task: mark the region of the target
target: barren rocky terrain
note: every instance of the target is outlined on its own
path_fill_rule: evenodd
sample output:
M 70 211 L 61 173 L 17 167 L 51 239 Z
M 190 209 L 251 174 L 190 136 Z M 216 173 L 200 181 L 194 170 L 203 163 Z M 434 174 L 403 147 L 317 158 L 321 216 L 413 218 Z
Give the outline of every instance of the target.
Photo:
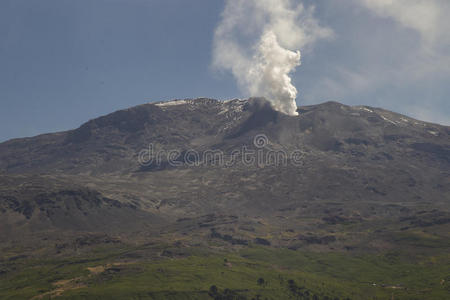
M 345 105 L 333 102 L 298 108 L 299 116 L 288 116 L 274 111 L 264 99 L 220 101 L 211 99 L 193 99 L 144 104 L 91 120 L 74 130 L 0 143 L 0 297 L 5 299 L 63 297 L 76 299 L 97 298 L 109 291 L 112 298 L 211 299 L 333 299 L 359 299 L 395 297 L 406 299 L 449 299 L 450 201 L 450 128 L 417 120 L 379 108 Z M 53 275 L 43 275 L 50 269 Z

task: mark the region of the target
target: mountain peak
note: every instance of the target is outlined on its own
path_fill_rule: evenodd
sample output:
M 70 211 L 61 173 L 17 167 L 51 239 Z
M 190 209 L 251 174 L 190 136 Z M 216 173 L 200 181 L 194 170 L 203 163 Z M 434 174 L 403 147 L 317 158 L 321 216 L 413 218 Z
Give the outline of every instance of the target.
M 77 129 L 66 132 L 16 140 L 0 144 L 0 170 L 11 172 L 86 172 L 91 173 L 132 172 L 138 169 L 137 154 L 151 144 L 169 150 L 206 149 L 211 148 L 230 149 L 252 143 L 253 136 L 262 133 L 281 148 L 300 148 L 318 153 L 331 151 L 337 153 L 364 153 L 367 157 L 383 148 L 383 152 L 408 153 L 426 153 L 438 159 L 445 158 L 448 153 L 450 131 L 448 127 L 423 122 L 382 109 L 363 106 L 349 106 L 336 102 L 327 102 L 322 104 L 299 107 L 299 116 L 289 116 L 275 111 L 265 98 L 235 99 L 223 101 L 206 98 L 198 98 L 149 103 L 118 111 L 89 121 Z M 371 149 L 360 149 L 362 145 Z M 429 145 L 418 147 L 413 145 Z

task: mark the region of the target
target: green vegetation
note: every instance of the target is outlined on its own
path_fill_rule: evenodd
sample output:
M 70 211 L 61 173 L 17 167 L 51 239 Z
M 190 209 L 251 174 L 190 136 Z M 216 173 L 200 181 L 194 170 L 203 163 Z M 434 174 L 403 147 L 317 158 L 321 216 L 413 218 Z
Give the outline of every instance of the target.
M 133 259 L 123 259 L 131 254 L 160 251 L 161 247 L 150 246 L 124 249 L 115 252 L 106 250 L 74 259 L 58 259 L 36 260 L 24 258 L 10 261 L 0 267 L 10 270 L 0 276 L 0 299 L 48 299 L 58 296 L 62 299 L 321 299 L 415 299 L 448 299 L 450 295 L 449 255 L 434 257 L 413 258 L 397 253 L 386 253 L 382 255 L 351 255 L 340 253 L 317 253 L 296 251 L 266 247 L 247 247 L 232 251 L 207 250 L 195 248 L 185 250 L 185 257 L 153 257 Z

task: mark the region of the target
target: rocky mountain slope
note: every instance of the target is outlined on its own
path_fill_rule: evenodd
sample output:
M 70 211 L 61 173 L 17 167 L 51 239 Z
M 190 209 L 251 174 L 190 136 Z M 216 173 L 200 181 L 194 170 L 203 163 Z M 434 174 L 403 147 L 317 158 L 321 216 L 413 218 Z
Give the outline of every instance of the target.
M 377 264 L 388 264 L 394 270 L 404 270 L 397 257 L 406 253 L 414 266 L 420 259 L 431 257 L 445 267 L 450 242 L 450 127 L 424 122 L 378 108 L 359 106 L 353 107 L 334 102 L 298 108 L 299 116 L 288 116 L 274 111 L 264 99 L 253 98 L 248 100 L 219 101 L 211 99 L 192 99 L 146 104 L 120 111 L 89 121 L 75 130 L 4 142 L 0 144 L 0 254 L 0 279 L 20 277 L 19 271 L 30 264 L 25 260 L 56 256 L 63 260 L 84 257 L 77 263 L 89 266 L 97 260 L 108 263 L 81 281 L 88 287 L 98 286 L 91 278 L 113 284 L 114 273 L 124 270 L 125 277 L 143 273 L 139 265 L 167 258 L 206 257 L 202 254 L 244 253 L 232 264 L 266 264 L 266 259 L 287 269 L 299 261 L 280 262 L 278 258 L 292 256 L 302 259 L 301 269 L 312 259 L 300 258 L 307 253 L 319 253 L 307 276 L 323 276 L 324 260 L 339 266 L 333 255 L 341 252 L 345 261 L 354 255 L 375 255 L 367 261 L 362 258 L 357 266 L 367 279 Z M 341 279 L 342 291 L 330 290 L 329 295 L 366 295 L 365 283 L 359 283 L 362 290 L 356 293 L 346 280 L 355 276 L 339 269 L 328 271 Z M 422 272 L 429 272 L 434 292 L 444 295 L 446 286 L 433 277 L 443 273 L 425 262 Z M 23 289 L 11 280 L 11 295 L 47 295 L 43 291 Z M 405 298 L 422 294 L 410 285 Z M 192 297 L 209 297 L 202 287 L 202 292 L 189 292 Z M 393 272 L 394 277 L 403 276 L 415 284 L 423 281 Z M 286 287 L 282 278 L 280 290 L 273 293 L 277 299 Z M 266 271 L 271 274 L 286 271 L 277 267 Z M 252 251 L 266 253 L 261 257 L 251 257 Z M 392 295 L 383 288 L 378 291 L 383 297 Z M 92 253 L 108 253 L 95 260 Z M 378 278 L 385 278 L 387 266 Z M 226 259 L 224 265 L 231 270 L 232 266 Z M 248 283 L 235 285 L 248 289 Z M 164 291 L 158 291 L 163 299 L 167 297 Z M 250 268 L 244 277 L 256 270 Z M 291 293 L 299 292 L 290 285 Z
M 146 104 L 120 111 L 89 121 L 76 130 L 23 139 L 11 140 L 0 145 L 0 170 L 7 173 L 52 173 L 79 174 L 132 173 L 138 169 L 137 156 L 140 150 L 147 148 L 150 143 L 161 149 L 182 151 L 192 149 L 199 151 L 212 148 L 227 151 L 243 145 L 252 145 L 252 135 L 263 133 L 269 137 L 271 144 L 287 149 L 301 149 L 312 152 L 316 155 L 341 156 L 348 160 L 372 160 L 376 165 L 378 161 L 391 160 L 395 157 L 404 161 L 409 160 L 439 167 L 443 163 L 444 171 L 449 162 L 449 128 L 416 120 L 384 110 L 366 107 L 352 107 L 332 102 L 319 105 L 299 108 L 300 113 L 299 117 L 290 117 L 274 111 L 262 99 L 235 100 L 223 102 L 210 99 L 196 99 L 153 104 Z
M 3 174 L 1 187 L 3 212 L 13 210 L 29 220 L 35 210 L 19 208 L 7 198 L 29 203 L 30 207 L 38 207 L 40 194 L 30 199 L 25 195 L 35 193 L 34 186 L 41 186 L 43 190 L 52 190 L 42 183 L 54 180 L 60 183 L 55 193 L 47 193 L 45 197 L 53 199 L 60 193 L 66 193 L 67 185 L 72 194 L 79 190 L 70 187 L 74 184 L 91 189 L 124 205 L 130 205 L 143 211 L 168 216 L 206 214 L 214 212 L 260 214 L 271 214 L 277 210 L 295 211 L 304 206 L 317 210 L 321 202 L 352 203 L 352 208 L 373 202 L 371 214 L 385 209 L 384 204 L 420 205 L 447 206 L 450 198 L 450 128 L 416 120 L 378 108 L 348 106 L 333 102 L 299 108 L 299 116 L 291 117 L 274 111 L 264 99 L 234 100 L 224 102 L 210 99 L 195 99 L 146 104 L 117 112 L 89 121 L 76 130 L 10 141 L 0 144 L 0 169 Z M 161 155 L 150 164 L 141 157 L 151 146 L 154 156 Z M 262 161 L 243 160 L 245 148 L 256 157 L 260 152 Z M 255 138 L 261 137 L 264 145 L 255 144 Z
M 142 193 L 133 188 L 140 196 L 163 205 L 166 197 L 179 198 L 176 194 L 182 191 L 189 198 L 196 193 L 192 191 L 207 184 L 213 195 L 239 194 L 231 198 L 242 203 L 243 194 L 248 193 L 250 198 L 257 197 L 251 193 L 262 192 L 269 200 L 275 198 L 282 198 L 281 202 L 294 203 L 300 199 L 310 200 L 316 198 L 341 200 L 362 198 L 376 200 L 438 202 L 448 197 L 449 188 L 450 140 L 450 128 L 423 122 L 380 109 L 365 107 L 352 107 L 333 102 L 299 108 L 299 117 L 287 116 L 274 111 L 262 99 L 219 101 L 208 99 L 195 99 L 143 105 L 117 112 L 89 121 L 76 130 L 10 141 L 0 144 L 0 170 L 5 174 L 44 174 L 51 176 L 70 177 L 69 181 L 97 180 L 113 181 L 122 179 L 124 185 L 141 180 L 159 181 L 166 176 L 171 177 L 170 186 L 180 186 L 172 190 L 161 181 L 150 194 L 147 189 Z M 243 164 L 242 149 L 245 145 L 250 150 L 277 151 L 283 151 L 285 161 Z M 154 150 L 153 155 L 160 154 L 160 160 L 144 165 L 138 156 L 150 147 Z M 254 137 L 263 134 L 263 150 L 254 145 Z M 207 156 L 204 151 L 221 151 L 222 157 Z M 172 164 L 168 163 L 168 154 L 173 150 Z M 223 167 L 226 162 L 233 163 L 229 168 Z M 293 163 L 293 153 L 298 156 Z M 154 197 L 159 193 L 166 194 L 159 197 Z M 218 204 L 208 200 L 211 206 Z M 233 189 L 236 184 L 243 188 Z M 183 197 L 184 201 L 195 202 Z

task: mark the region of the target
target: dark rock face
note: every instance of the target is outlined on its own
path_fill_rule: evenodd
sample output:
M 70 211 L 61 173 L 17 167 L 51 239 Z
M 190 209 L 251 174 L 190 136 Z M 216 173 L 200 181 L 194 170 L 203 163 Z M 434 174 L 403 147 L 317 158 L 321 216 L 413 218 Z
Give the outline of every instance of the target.
M 282 114 L 274 110 L 271 106 L 269 102 L 264 99 L 260 98 L 254 98 L 245 104 L 243 110 L 250 112 L 250 115 L 241 126 L 237 127 L 238 131 L 230 136 L 228 138 L 238 137 L 250 131 L 259 129 L 263 130 L 265 126 L 271 124 L 276 123 L 278 119 Z
M 56 178 L 33 176 L 0 176 L 0 210 L 2 230 L 0 236 L 4 237 L 11 236 L 21 232 L 28 232 L 51 231 L 55 230 L 72 231 L 128 232 L 145 225 L 160 222 L 161 218 L 142 210 L 134 204 L 122 202 L 108 198 L 95 190 L 77 185 L 72 181 L 62 181 Z
M 423 122 L 381 109 L 368 107 L 352 107 L 333 102 L 299 108 L 299 116 L 288 116 L 273 110 L 268 102 L 263 99 L 220 101 L 209 99 L 196 99 L 146 104 L 113 113 L 90 121 L 75 130 L 0 143 L 0 213 L 9 218 L 1 218 L 5 224 L 39 224 L 34 228 L 87 229 L 108 227 L 112 231 L 134 226 L 135 216 L 161 223 L 166 219 L 213 214 L 259 215 L 270 216 L 278 210 L 286 214 L 314 215 L 330 226 L 359 223 L 376 215 L 395 217 L 408 214 L 405 205 L 415 205 L 447 207 L 450 196 L 450 131 L 448 127 Z M 253 138 L 262 133 L 268 140 L 263 151 L 281 151 L 288 154 L 301 150 L 301 160 L 294 165 L 290 156 L 283 165 L 246 165 L 239 161 L 232 166 L 212 165 L 216 158 L 205 159 L 200 154 L 194 166 L 187 165 L 185 154 L 193 150 L 202 155 L 209 150 L 219 151 L 226 156 L 243 146 L 256 151 Z M 150 144 L 160 151 L 178 150 L 177 167 L 163 160 L 159 165 L 141 166 L 138 161 L 140 151 L 148 148 Z M 329 236 L 319 236 L 302 240 L 307 243 L 326 244 L 333 242 Z M 447 222 L 445 215 L 438 220 L 418 218 L 411 221 L 411 226 L 436 222 Z M 239 244 L 244 242 L 230 235 L 220 234 L 220 238 Z M 330 202 L 341 204 L 340 210 L 329 210 Z M 202 220 L 203 227 L 208 227 L 208 221 Z
M 256 238 L 254 241 L 255 243 L 260 245 L 269 246 L 271 245 L 270 241 L 267 240 L 262 238 Z
M 450 156 L 449 136 L 447 127 L 422 122 L 384 110 L 364 107 L 351 107 L 333 102 L 301 108 L 299 117 L 290 117 L 273 110 L 268 102 L 258 97 L 248 101 L 238 100 L 224 102 L 208 99 L 189 100 L 143 105 L 117 112 L 89 121 L 77 129 L 61 133 L 44 135 L 33 138 L 13 140 L 0 144 L 0 170 L 9 173 L 50 173 L 61 172 L 66 174 L 89 173 L 134 172 L 138 167 L 136 156 L 138 151 L 147 147 L 151 143 L 166 149 L 194 150 L 215 149 L 226 150 L 246 144 L 251 144 L 251 137 L 257 133 L 264 133 L 270 138 L 270 142 L 282 148 L 299 147 L 320 154 L 328 153 L 333 156 L 341 152 L 349 158 L 370 156 L 376 160 L 388 159 L 393 160 L 394 156 L 402 153 L 408 155 L 408 159 L 414 156 L 426 161 L 444 162 L 448 167 Z

